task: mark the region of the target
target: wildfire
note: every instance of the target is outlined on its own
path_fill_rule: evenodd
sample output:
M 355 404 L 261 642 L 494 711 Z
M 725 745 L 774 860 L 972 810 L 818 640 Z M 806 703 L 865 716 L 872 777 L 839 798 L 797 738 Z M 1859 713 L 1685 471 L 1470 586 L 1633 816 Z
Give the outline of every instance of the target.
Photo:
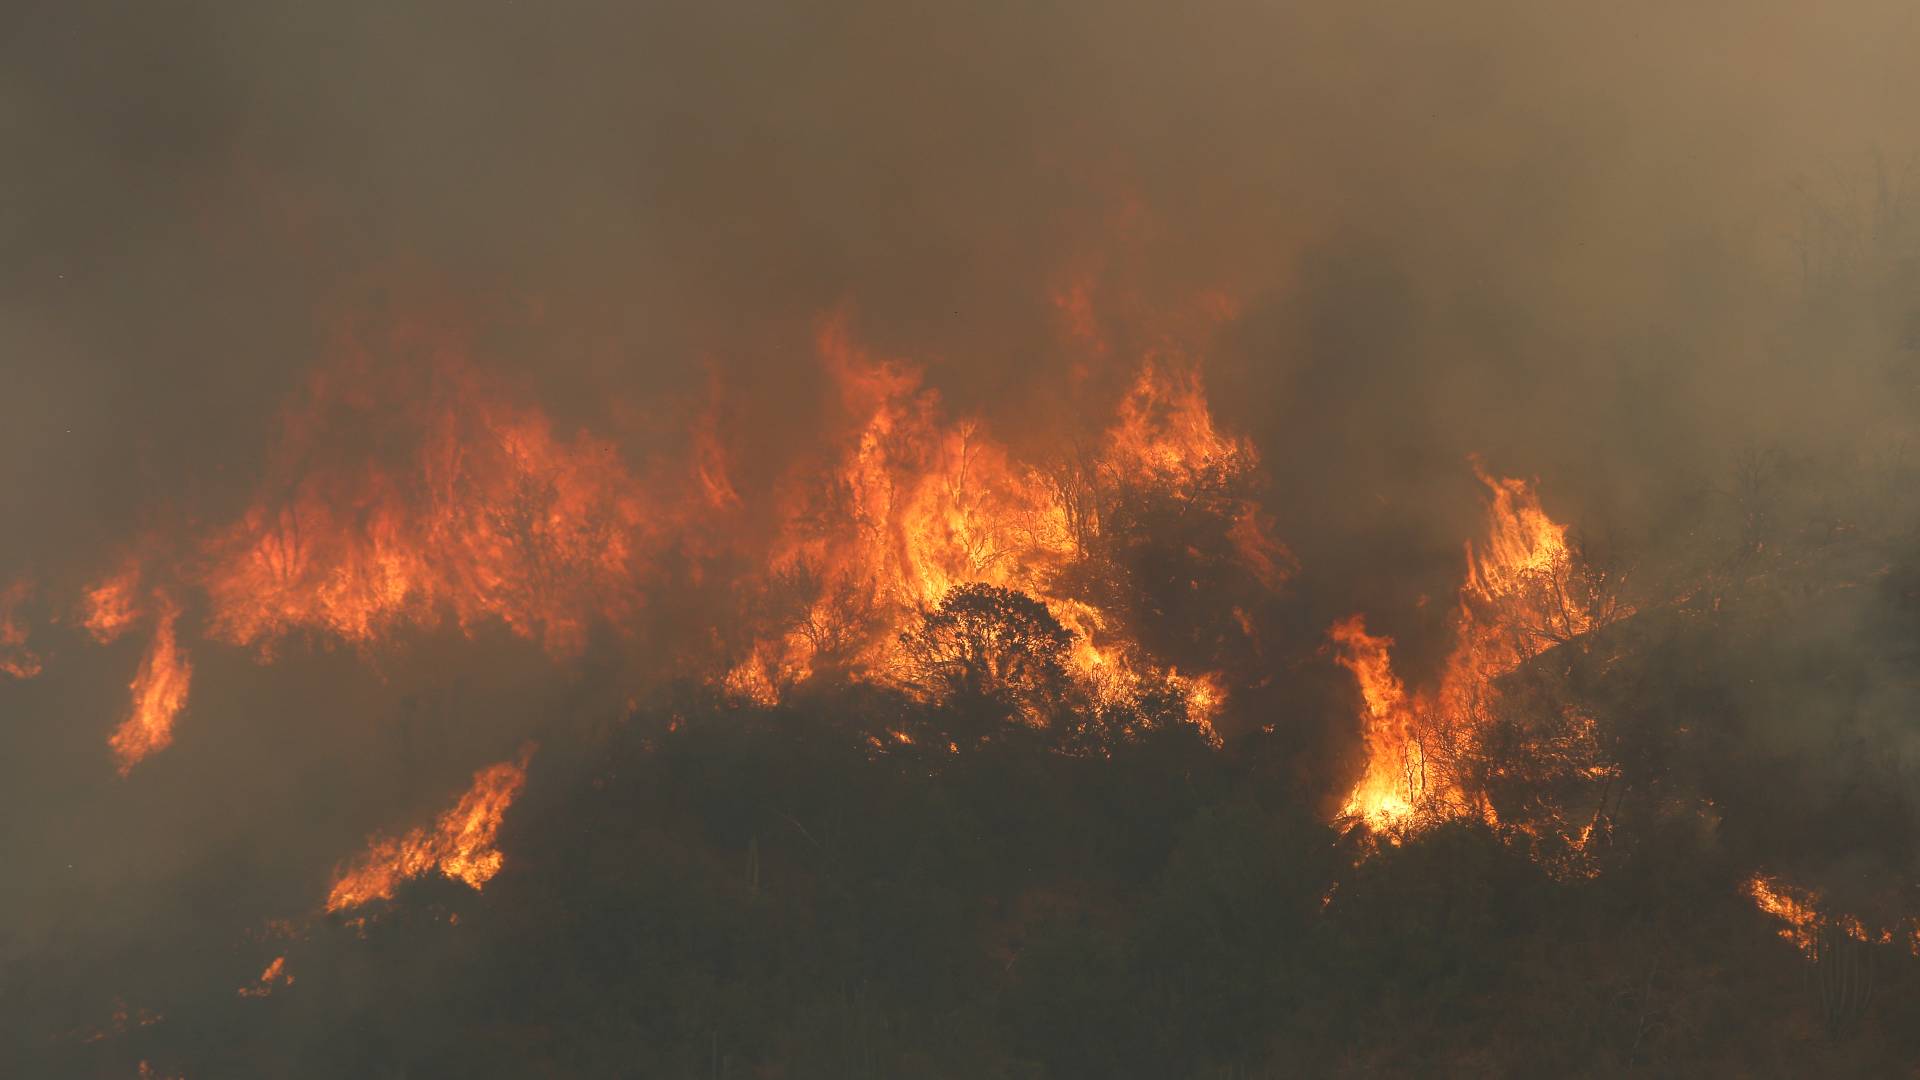
M 1120 404 L 1115 423 L 1108 433 L 1108 451 L 1103 465 L 1119 475 L 1189 489 L 1206 482 L 1244 472 L 1257 463 L 1257 454 L 1248 440 L 1224 436 L 1214 424 L 1198 366 L 1181 358 L 1147 357 L 1131 389 Z
M 1756 875 L 1746 882 L 1745 890 L 1758 908 L 1782 923 L 1777 931 L 1780 937 L 1793 943 L 1804 952 L 1811 953 L 1816 949 L 1823 920 L 1817 906 L 1820 897 L 1811 890 L 1800 889 L 1762 875 Z
M 107 644 L 117 639 L 130 629 L 142 615 L 137 596 L 141 578 L 141 565 L 131 558 L 119 572 L 88 588 L 85 595 L 83 624 L 97 642 Z
M 264 662 L 293 637 L 370 649 L 399 628 L 431 628 L 450 618 L 465 633 L 492 622 L 562 658 L 579 652 L 593 624 L 631 627 L 652 552 L 674 514 L 654 512 L 651 488 L 627 469 L 612 443 L 587 434 L 559 435 L 543 411 L 513 404 L 440 333 L 402 325 L 390 344 L 402 363 L 375 363 L 367 347 L 347 341 L 287 408 L 257 496 L 235 519 L 181 543 L 188 557 L 149 566 L 150 552 L 128 559 L 82 592 L 79 620 L 97 642 L 107 644 L 148 620 L 154 633 L 133 685 L 133 710 L 109 740 L 122 773 L 170 743 L 173 722 L 185 704 L 191 673 L 184 644 L 191 636 L 251 649 Z M 22 676 L 38 671 L 38 657 L 24 649 L 25 625 L 14 613 L 27 592 L 18 586 L 0 594 L 0 669 Z M 711 440 L 695 429 L 696 459 L 685 482 L 704 493 L 687 504 L 725 506 L 731 491 Z
M 1477 813 L 1492 821 L 1492 810 L 1448 765 L 1490 723 L 1497 681 L 1540 652 L 1591 631 L 1595 620 L 1570 584 L 1576 570 L 1564 527 L 1543 512 L 1532 484 L 1522 479 L 1491 477 L 1475 459 L 1474 472 L 1489 491 L 1487 535 L 1482 546 L 1465 545 L 1465 575 L 1454 620 L 1455 644 L 1435 687 L 1411 695 L 1391 670 L 1391 639 L 1367 634 L 1362 615 L 1336 622 L 1330 633 L 1338 661 L 1354 675 L 1366 704 L 1362 724 L 1368 759 L 1341 812 L 1378 828 L 1405 824 L 1423 813 L 1442 817 Z
M 1195 725 L 1210 744 L 1217 748 L 1224 744 L 1214 721 L 1226 704 L 1226 690 L 1219 685 L 1217 677 L 1209 674 L 1193 677 L 1182 676 L 1175 670 L 1168 675 L 1187 701 L 1188 720 Z
M 132 698 L 131 713 L 108 740 L 122 776 L 126 776 L 138 762 L 171 744 L 173 724 L 186 703 L 192 674 L 191 664 L 176 642 L 175 626 L 180 610 L 163 593 L 155 596 L 155 626 L 151 643 L 130 686 Z
M 1222 433 L 1211 417 L 1198 364 L 1172 354 L 1146 357 L 1092 457 L 1042 466 L 1019 462 L 975 420 L 946 421 L 938 397 L 906 361 L 876 357 L 853 340 L 842 317 L 823 321 L 816 345 L 852 423 L 823 481 L 790 483 L 784 527 L 761 587 L 778 625 L 756 639 L 720 682 L 734 698 L 765 705 L 777 702 L 788 688 L 826 671 L 884 680 L 901 665 L 893 650 L 903 627 L 958 586 L 978 584 L 1018 590 L 1036 598 L 1074 635 L 1066 666 L 1097 700 L 1111 702 L 1139 693 L 1148 680 L 1165 679 L 1185 693 L 1191 719 L 1208 731 L 1226 696 L 1222 682 L 1213 675 L 1186 676 L 1156 668 L 1108 613 L 1062 586 L 1062 578 L 1102 532 L 1104 507 L 1123 491 L 1170 490 L 1187 500 L 1223 489 L 1258 466 L 1251 443 Z M 1230 539 L 1251 575 L 1269 588 L 1278 588 L 1292 572 L 1292 555 L 1271 536 L 1271 523 L 1250 500 L 1233 503 Z M 1086 338 L 1089 312 L 1085 296 L 1064 308 L 1069 338 Z
M 303 630 L 362 645 L 403 624 L 430 626 L 448 611 L 464 631 L 490 618 L 562 655 L 577 650 L 594 615 L 621 619 L 633 606 L 638 557 L 650 524 L 639 484 L 624 468 L 613 445 L 584 435 L 562 440 L 540 411 L 510 406 L 455 355 L 437 354 L 425 377 L 412 370 L 378 376 L 362 357 L 316 375 L 305 401 L 289 413 L 269 484 L 240 519 L 205 542 L 212 566 L 202 581 L 211 605 L 210 636 L 267 652 L 289 635 Z M 373 428 L 399 449 L 378 457 L 333 446 L 340 433 Z
M 1920 919 L 1907 918 L 1900 927 L 1870 926 L 1856 915 L 1829 911 L 1819 891 L 1794 885 L 1767 874 L 1755 874 L 1744 883 L 1743 890 L 1759 910 L 1778 921 L 1777 935 L 1792 943 L 1811 959 L 1817 959 L 1828 943 L 1841 937 L 1856 942 L 1887 945 L 1904 940 L 1909 951 L 1920 957 Z
M 1425 774 L 1410 700 L 1401 681 L 1392 673 L 1390 656 L 1393 640 L 1367 633 L 1363 616 L 1355 615 L 1334 624 L 1330 636 L 1339 649 L 1335 659 L 1353 674 L 1361 690 L 1366 712 L 1362 729 L 1368 757 L 1363 772 L 1342 810 L 1343 816 L 1355 816 L 1380 829 L 1408 819 L 1423 799 Z
M 524 786 L 526 769 L 535 748 L 528 743 L 515 758 L 476 771 L 471 788 L 429 828 L 416 828 L 399 837 L 373 838 L 359 859 L 335 879 L 325 904 L 327 912 L 339 912 L 377 900 L 390 898 L 403 882 L 435 871 L 479 890 L 495 876 L 504 864 L 504 856 L 494 845 L 504 814 Z
M 292 985 L 295 980 L 293 975 L 286 971 L 286 957 L 282 955 L 274 958 L 253 983 L 238 989 L 238 996 L 245 998 L 260 998 L 269 996 L 277 989 Z
M 1545 649 L 1583 635 L 1593 628 L 1593 618 L 1571 581 L 1577 570 L 1564 527 L 1544 514 L 1533 485 L 1524 480 L 1489 476 L 1476 458 L 1473 470 L 1489 492 L 1487 539 L 1482 547 L 1466 546 L 1466 581 L 1460 592 L 1459 638 L 1442 691 L 1456 711 L 1469 711 L 1488 683 Z
M 838 392 L 846 425 L 825 461 L 801 459 L 774 497 L 778 533 L 764 553 L 722 551 L 704 538 L 704 526 L 749 502 L 733 482 L 713 405 L 687 425 L 683 468 L 635 474 L 613 443 L 583 431 L 567 434 L 471 364 L 456 336 L 435 325 L 396 321 L 383 339 L 348 333 L 284 409 L 254 497 L 234 517 L 189 537 L 157 537 L 82 591 L 78 622 L 102 645 L 147 624 L 152 636 L 132 684 L 133 708 L 108 740 L 121 773 L 168 745 L 188 695 L 195 641 L 242 647 L 266 663 L 294 641 L 372 650 L 397 632 L 452 623 L 465 634 L 495 624 L 561 658 L 579 654 L 593 626 L 632 634 L 667 547 L 677 536 L 686 574 L 696 582 L 720 553 L 758 567 L 734 582 L 748 609 L 721 641 L 716 681 L 734 698 L 771 706 L 795 685 L 823 675 L 885 681 L 895 676 L 899 633 L 959 585 L 991 585 L 1032 595 L 1074 636 L 1066 662 L 1072 678 L 1108 704 L 1168 684 L 1185 695 L 1193 722 L 1210 731 L 1228 693 L 1220 673 L 1159 666 L 1116 615 L 1071 576 L 1115 528 L 1114 515 L 1155 496 L 1218 514 L 1239 567 L 1264 589 L 1278 590 L 1295 569 L 1268 516 L 1236 486 L 1259 466 L 1251 441 L 1222 431 L 1210 412 L 1200 365 L 1167 334 L 1139 359 L 1103 433 L 1078 456 L 1043 462 L 1020 461 L 976 419 L 949 418 L 913 363 L 875 355 L 855 340 L 844 317 L 822 320 L 815 347 Z M 28 590 L 23 583 L 0 593 L 0 669 L 22 678 L 40 670 L 19 611 Z M 1065 347 L 1110 360 L 1086 286 L 1062 312 Z M 1231 306 L 1209 298 L 1198 321 L 1216 325 Z

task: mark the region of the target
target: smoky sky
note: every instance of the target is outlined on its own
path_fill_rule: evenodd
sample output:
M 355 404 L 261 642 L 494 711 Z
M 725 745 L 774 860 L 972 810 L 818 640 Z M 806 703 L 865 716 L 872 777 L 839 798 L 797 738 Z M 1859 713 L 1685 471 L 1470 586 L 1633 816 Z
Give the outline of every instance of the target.
M 1037 452 L 1057 416 L 1062 367 L 1052 293 L 1089 274 L 1131 311 L 1217 289 L 1240 300 L 1206 362 L 1216 415 L 1260 448 L 1277 532 L 1301 558 L 1294 599 L 1302 640 L 1358 607 L 1403 638 L 1431 632 L 1480 518 L 1469 453 L 1499 472 L 1540 477 L 1547 508 L 1585 531 L 1651 533 L 1674 504 L 1756 444 L 1831 448 L 1906 430 L 1912 271 L 1886 256 L 1913 173 L 1920 20 L 1902 0 L 1661 3 L 1098 2 L 267 3 L 14 4 L 0 26 L 0 571 L 71 587 L 156 515 L 219 519 L 258 480 L 278 409 L 322 357 L 337 320 L 431 303 L 471 323 L 478 362 L 523 385 L 561 421 L 612 434 L 637 461 L 681 452 L 688 406 L 721 387 L 743 495 L 753 499 L 818 428 L 829 398 L 810 340 L 821 313 L 844 309 L 876 351 L 917 361 L 950 408 Z M 37 935 L 61 919 L 126 936 L 226 905 L 271 915 L 315 898 L 328 868 L 374 826 L 427 813 L 475 767 L 510 754 L 528 716 L 581 707 L 532 660 L 372 674 L 350 653 L 299 657 L 270 669 L 208 657 L 196 673 L 194 720 L 221 742 L 115 785 L 100 744 L 120 712 L 136 646 L 58 655 L 41 681 L 0 687 L 11 879 L 0 921 Z M 203 864 L 253 884 L 217 903 L 182 884 Z
M 1145 300 L 1219 287 L 1252 301 L 1220 378 L 1273 462 L 1337 473 L 1343 452 L 1363 488 L 1436 454 L 1452 472 L 1463 447 L 1500 455 L 1500 468 L 1547 473 L 1628 441 L 1664 458 L 1701 451 L 1690 431 L 1776 424 L 1773 380 L 1728 380 L 1728 356 L 1770 348 L 1757 328 L 1789 287 L 1807 199 L 1835 209 L 1862 192 L 1872 154 L 1897 173 L 1909 160 L 1915 24 L 1909 4 L 1852 2 L 1809 13 L 1802 4 L 1581 5 L 975 4 L 302 5 L 182 4 L 127 11 L 30 4 L 8 16 L 0 116 L 13 159 L 4 190 L 7 499 L 42 525 L 6 538 L 16 561 L 132 512 L 138 493 L 249 462 L 274 407 L 321 350 L 325 320 L 428 287 L 477 313 L 538 309 L 544 316 L 488 358 L 535 378 L 551 408 L 682 388 L 714 364 L 761 393 L 740 395 L 759 430 L 780 431 L 813 382 L 806 327 L 821 311 L 851 303 L 876 346 L 921 361 L 954 408 L 1018 419 L 1047 381 L 1051 292 L 1065 274 L 1102 270 Z M 1306 439 L 1290 409 L 1333 420 Z

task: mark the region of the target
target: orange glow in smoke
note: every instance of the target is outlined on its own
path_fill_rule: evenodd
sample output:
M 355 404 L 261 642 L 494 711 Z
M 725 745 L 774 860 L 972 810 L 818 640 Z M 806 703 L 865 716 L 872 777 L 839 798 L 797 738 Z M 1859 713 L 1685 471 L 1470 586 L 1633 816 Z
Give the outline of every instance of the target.
M 260 998 L 269 996 L 277 989 L 292 985 L 295 981 L 294 976 L 286 970 L 286 956 L 276 956 L 263 971 L 255 982 L 238 990 L 238 996 L 245 998 Z
M 131 628 L 141 615 L 137 594 L 141 579 L 141 567 L 137 561 L 129 560 L 121 571 L 87 589 L 83 609 L 83 624 L 97 642 L 106 644 L 116 640 Z
M 175 626 L 180 610 L 164 594 L 154 596 L 155 624 L 152 639 L 130 688 L 132 699 L 131 712 L 108 741 L 123 777 L 144 758 L 167 747 L 172 741 L 173 725 L 187 701 L 192 672 L 191 664 L 176 642 Z
M 0 589 L 0 671 L 15 678 L 24 679 L 33 678 L 42 671 L 42 662 L 38 654 L 27 648 L 29 631 L 25 616 L 19 611 L 33 593 L 33 582 L 27 579 L 19 579 Z

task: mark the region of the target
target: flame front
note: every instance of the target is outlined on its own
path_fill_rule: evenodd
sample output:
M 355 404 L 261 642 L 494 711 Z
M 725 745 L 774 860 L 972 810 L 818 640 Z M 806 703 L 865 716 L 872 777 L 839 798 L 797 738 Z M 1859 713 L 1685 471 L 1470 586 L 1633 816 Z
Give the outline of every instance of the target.
M 134 710 L 109 740 L 122 773 L 169 744 L 190 683 L 189 641 L 243 647 L 264 663 L 292 644 L 345 644 L 371 652 L 398 633 L 452 623 L 465 634 L 495 624 L 562 659 L 580 654 L 594 626 L 633 636 L 667 554 L 696 585 L 709 568 L 750 567 L 731 582 L 745 609 L 674 663 L 701 671 L 737 699 L 773 705 L 795 685 L 820 676 L 898 681 L 900 633 L 959 585 L 991 585 L 1032 595 L 1073 634 L 1065 665 L 1094 701 L 1112 704 L 1170 687 L 1184 697 L 1191 721 L 1210 734 L 1228 699 L 1229 681 L 1197 652 L 1176 671 L 1140 645 L 1138 626 L 1082 572 L 1126 529 L 1152 528 L 1126 515 L 1201 505 L 1222 524 L 1229 556 L 1260 589 L 1279 590 L 1295 568 L 1268 515 L 1244 492 L 1259 460 L 1250 441 L 1221 431 L 1209 409 L 1200 364 L 1177 341 L 1218 323 L 1226 308 L 1216 299 L 1141 355 L 1116 396 L 1110 423 L 1079 452 L 1040 462 L 1021 461 L 977 419 L 949 419 L 913 363 L 876 356 L 855 341 L 844 316 L 821 320 L 814 347 L 838 394 L 845 425 L 822 460 L 803 455 L 772 496 L 776 533 L 765 551 L 739 551 L 709 538 L 749 506 L 730 474 L 725 442 L 711 411 L 688 424 L 681 466 L 635 474 L 613 443 L 583 431 L 563 436 L 540 409 L 519 404 L 469 362 L 457 336 L 427 323 L 397 322 L 383 341 L 349 333 L 285 409 L 255 496 L 234 516 L 192 536 L 153 536 L 82 592 L 79 622 L 102 645 L 147 624 L 153 636 L 134 682 Z M 1064 313 L 1064 347 L 1106 362 L 1117 353 L 1098 333 L 1089 286 Z M 38 669 L 11 591 L 0 602 L 0 658 L 15 675 Z
M 430 827 L 416 828 L 399 837 L 374 838 L 359 859 L 337 877 L 324 904 L 327 911 L 338 912 L 392 896 L 403 882 L 436 871 L 479 890 L 498 873 L 505 861 L 495 842 L 503 817 L 525 783 L 525 771 L 534 750 L 530 743 L 514 758 L 476 771 L 470 789 Z
M 1869 927 L 1859 916 L 1830 909 L 1818 891 L 1787 882 L 1776 876 L 1761 873 L 1750 876 L 1742 888 L 1758 909 L 1778 922 L 1776 933 L 1784 940 L 1791 942 L 1810 959 L 1817 959 L 1836 942 L 1843 940 L 1876 945 L 1891 945 L 1902 941 L 1913 956 L 1920 957 L 1920 918 L 1908 917 L 1892 926 L 1881 924 Z
M 816 344 L 852 424 L 824 483 L 790 483 L 784 527 L 759 588 L 777 625 L 754 639 L 721 681 L 736 698 L 772 705 L 791 687 L 830 670 L 858 678 L 888 679 L 901 667 L 895 648 L 901 630 L 959 585 L 981 584 L 1018 590 L 1038 599 L 1073 635 L 1068 670 L 1098 701 L 1117 701 L 1160 679 L 1186 695 L 1190 719 L 1208 732 L 1227 691 L 1215 675 L 1184 676 L 1155 666 L 1110 613 L 1067 586 L 1065 579 L 1107 527 L 1105 515 L 1122 494 L 1164 490 L 1186 501 L 1227 489 L 1258 466 L 1252 444 L 1220 433 L 1208 408 L 1198 364 L 1174 352 L 1146 356 L 1093 453 L 1040 466 L 1020 463 L 975 420 L 944 421 L 938 397 L 906 361 L 877 358 L 854 342 L 842 317 L 824 321 Z M 1232 506 L 1230 539 L 1249 572 L 1270 590 L 1280 588 L 1292 571 L 1292 558 L 1256 505 L 1243 498 Z M 1069 338 L 1086 338 L 1089 312 L 1085 296 L 1067 309 Z
M 578 649 L 595 614 L 617 619 L 631 610 L 640 537 L 649 524 L 638 482 L 624 469 L 613 445 L 585 436 L 562 441 L 541 412 L 508 406 L 455 356 L 438 355 L 424 378 L 418 372 L 377 378 L 364 362 L 347 361 L 315 378 L 305 402 L 290 414 L 270 485 L 244 516 L 206 542 L 212 565 L 203 582 L 212 610 L 210 636 L 267 652 L 290 634 L 307 630 L 363 646 L 402 624 L 429 625 L 449 611 L 463 630 L 490 618 L 562 655 Z M 339 451 L 330 443 L 335 431 L 370 427 L 402 448 L 382 458 Z

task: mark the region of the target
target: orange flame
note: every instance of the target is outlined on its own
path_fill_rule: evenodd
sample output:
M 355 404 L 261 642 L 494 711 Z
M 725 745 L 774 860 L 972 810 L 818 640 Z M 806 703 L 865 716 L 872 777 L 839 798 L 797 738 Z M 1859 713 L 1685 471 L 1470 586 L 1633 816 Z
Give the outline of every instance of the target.
M 1476 458 L 1473 463 L 1476 475 L 1490 492 L 1487 540 L 1478 551 L 1470 542 L 1466 548 L 1467 577 L 1460 594 L 1459 639 L 1441 692 L 1457 714 L 1473 709 L 1472 702 L 1492 680 L 1511 671 L 1533 655 L 1590 631 L 1593 618 L 1569 581 L 1576 570 L 1565 527 L 1544 514 L 1533 486 L 1523 479 L 1490 477 Z
M 427 363 L 376 366 L 357 346 L 314 374 L 304 396 L 288 408 L 262 491 L 238 519 L 198 540 L 200 560 L 170 568 L 170 575 L 204 591 L 207 620 L 202 634 L 225 643 L 253 647 L 264 661 L 288 637 L 304 633 L 366 646 L 402 626 L 432 627 L 449 613 L 464 632 L 491 620 L 561 656 L 578 652 L 595 620 L 623 627 L 639 605 L 645 555 L 658 533 L 639 482 L 624 466 L 612 444 L 583 434 L 562 439 L 540 410 L 511 406 L 444 341 L 403 326 L 394 343 L 402 351 L 425 344 L 432 352 Z M 179 608 L 156 592 L 148 609 L 138 602 L 145 567 L 130 557 L 120 570 L 86 589 L 81 607 L 83 623 L 99 643 L 112 641 L 149 613 L 157 618 L 153 643 L 134 685 L 135 711 L 110 740 L 122 771 L 169 744 L 173 719 L 185 703 L 190 670 L 175 634 Z M 707 453 L 696 473 L 711 502 L 730 492 L 716 459 Z M 0 603 L 0 662 L 17 669 L 6 647 L 16 634 L 8 605 Z
M 271 995 L 277 988 L 294 985 L 294 976 L 286 971 L 286 957 L 282 955 L 274 958 L 253 984 L 239 988 L 238 996 L 245 998 L 259 998 Z
M 1818 908 L 1818 895 L 1810 890 L 1800 889 L 1763 875 L 1755 875 L 1746 882 L 1745 890 L 1759 909 L 1779 921 L 1781 925 L 1777 931 L 1780 937 L 1793 943 L 1804 952 L 1811 953 L 1816 949 L 1822 921 Z
M 83 624 L 98 643 L 105 644 L 118 640 L 142 615 L 136 595 L 141 581 L 141 565 L 130 559 L 120 572 L 88 588 L 85 595 Z
M 1908 917 L 1900 928 L 1880 926 L 1871 928 L 1856 915 L 1830 912 L 1818 891 L 1788 883 L 1775 876 L 1755 874 L 1744 883 L 1743 889 L 1758 909 L 1779 922 L 1778 936 L 1792 943 L 1811 959 L 1817 958 L 1838 935 L 1854 942 L 1889 945 L 1903 939 L 1912 955 L 1920 956 L 1920 919 Z
M 1094 459 L 1058 476 L 1017 461 L 975 421 L 944 421 L 938 396 L 906 361 L 874 357 L 852 339 L 843 316 L 823 321 L 816 345 L 852 424 L 823 485 L 791 484 L 785 528 L 769 562 L 766 591 L 792 590 L 785 629 L 757 638 L 720 682 L 735 699 L 769 705 L 790 687 L 830 668 L 856 677 L 885 678 L 899 666 L 893 654 L 900 629 L 958 585 L 978 583 L 1019 590 L 1037 598 L 1076 636 L 1067 661 L 1071 673 L 1105 702 L 1138 691 L 1147 677 L 1164 677 L 1188 696 L 1190 718 L 1208 732 L 1225 696 L 1218 679 L 1155 671 L 1106 613 L 1058 588 L 1057 581 L 1100 527 L 1096 486 L 1155 486 L 1187 493 L 1223 486 L 1258 465 L 1250 443 L 1221 434 L 1211 417 L 1197 364 L 1154 356 L 1143 363 Z M 1276 589 L 1291 573 L 1291 554 L 1270 536 L 1270 524 L 1250 502 L 1236 508 L 1230 539 L 1255 578 Z M 1069 305 L 1070 318 L 1087 314 Z
M 1107 466 L 1122 474 L 1159 482 L 1178 488 L 1190 488 L 1207 481 L 1244 473 L 1257 464 L 1257 455 L 1248 440 L 1224 436 L 1215 427 L 1198 366 L 1191 363 L 1148 356 L 1127 396 L 1120 403 L 1116 422 L 1108 434 Z
M 363 362 L 321 372 L 302 407 L 290 413 L 276 471 L 284 473 L 240 519 L 207 544 L 214 565 L 203 581 L 212 607 L 211 635 L 268 652 L 278 640 L 303 629 L 362 645 L 404 623 L 429 626 L 448 610 L 465 631 L 490 618 L 562 655 L 577 650 L 593 615 L 623 616 L 634 602 L 635 562 L 648 523 L 636 480 L 623 468 L 613 445 L 584 435 L 563 441 L 539 411 L 509 407 L 459 360 L 442 355 L 423 389 L 401 375 L 378 380 Z M 325 445 L 333 430 L 370 427 L 402 450 L 376 458 Z
M 110 740 L 122 770 L 168 745 L 191 678 L 182 632 L 251 649 L 264 662 L 292 639 L 372 648 L 396 632 L 451 621 L 468 634 L 491 622 L 562 657 L 578 654 L 596 624 L 632 633 L 668 539 L 679 533 L 685 573 L 696 583 L 714 554 L 698 525 L 746 504 L 729 471 L 715 404 L 689 424 L 685 476 L 663 486 L 657 473 L 636 477 L 611 443 L 584 433 L 560 434 L 541 410 L 513 404 L 440 329 L 400 323 L 392 332 L 391 359 L 351 340 L 288 405 L 257 496 L 233 520 L 185 543 L 191 557 L 163 568 L 133 557 L 84 591 L 80 621 L 103 644 L 151 616 L 154 638 L 134 684 L 135 711 Z M 1222 677 L 1157 668 L 1116 620 L 1061 583 L 1102 530 L 1103 499 L 1142 488 L 1208 501 L 1231 522 L 1226 540 L 1251 579 L 1277 590 L 1293 572 L 1292 554 L 1272 536 L 1272 521 L 1232 486 L 1258 465 L 1251 442 L 1222 432 L 1209 410 L 1199 364 L 1168 344 L 1145 356 L 1117 405 L 1111 427 L 1082 459 L 1040 467 L 1020 461 L 973 420 L 949 420 L 913 365 L 873 355 L 854 341 L 843 318 L 822 322 L 816 345 L 850 422 L 819 483 L 790 484 L 775 515 L 783 524 L 767 558 L 739 587 L 762 607 L 739 640 L 712 635 L 727 671 L 716 680 L 735 698 L 773 705 L 791 686 L 826 673 L 880 680 L 893 677 L 900 629 L 958 585 L 977 583 L 1016 589 L 1039 599 L 1075 636 L 1068 667 L 1104 701 L 1168 684 L 1184 692 L 1193 722 L 1209 730 L 1226 697 Z M 0 661 L 17 674 L 36 667 L 11 598 L 0 609 Z M 205 620 L 189 632 L 155 580 L 200 592 L 189 608 Z M 1090 349 L 1091 299 L 1066 308 L 1073 347 Z M 1209 300 L 1209 320 L 1228 309 Z
M 1418 814 L 1449 816 L 1477 813 L 1492 821 L 1492 810 L 1448 768 L 1448 760 L 1490 723 L 1497 681 L 1538 653 L 1591 631 L 1595 621 L 1569 582 L 1576 569 L 1564 526 L 1553 521 L 1541 508 L 1533 485 L 1523 479 L 1491 477 L 1475 458 L 1475 474 L 1489 490 L 1487 537 L 1482 545 L 1466 544 L 1465 575 L 1454 620 L 1455 644 L 1436 686 L 1411 695 L 1390 670 L 1391 639 L 1368 635 L 1361 615 L 1335 623 L 1330 636 L 1339 649 L 1335 659 L 1356 676 L 1367 706 L 1362 722 L 1368 760 L 1342 811 L 1378 828 L 1406 823 Z
M 535 748 L 528 743 L 515 759 L 491 765 L 475 773 L 471 788 L 429 828 L 416 828 L 400 837 L 374 838 L 359 859 L 335 879 L 324 907 L 329 912 L 342 911 L 377 900 L 391 898 L 402 882 L 435 871 L 480 890 L 504 865 L 504 856 L 494 845 L 504 815 L 524 785 L 526 768 Z
M 1330 636 L 1339 648 L 1335 660 L 1353 674 L 1361 690 L 1366 711 L 1362 728 L 1368 757 L 1363 772 L 1342 809 L 1342 815 L 1359 817 L 1378 829 L 1406 821 L 1424 796 L 1424 773 L 1411 703 L 1401 681 L 1392 672 L 1390 656 L 1393 639 L 1367 633 L 1363 616 L 1355 615 L 1334 624 Z
M 176 642 L 175 624 L 180 611 L 165 594 L 155 594 L 156 624 L 150 646 L 130 687 L 132 698 L 131 713 L 108 740 L 122 776 L 126 776 L 140 760 L 171 745 L 174 722 L 186 703 L 193 669 Z

